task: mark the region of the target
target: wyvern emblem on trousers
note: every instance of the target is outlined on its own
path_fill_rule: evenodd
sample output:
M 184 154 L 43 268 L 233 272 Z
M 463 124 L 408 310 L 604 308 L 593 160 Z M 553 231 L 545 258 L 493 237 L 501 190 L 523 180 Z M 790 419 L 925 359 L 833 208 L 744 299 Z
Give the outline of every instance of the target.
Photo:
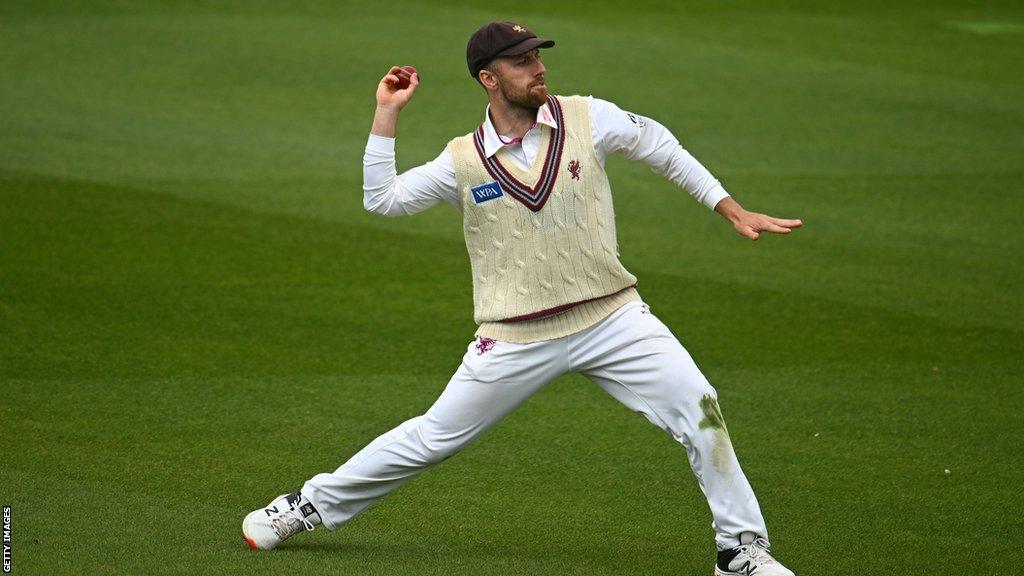
M 579 180 L 580 172 L 580 166 L 579 161 L 573 160 L 568 164 L 568 169 L 572 175 L 572 180 Z
M 496 340 L 486 337 L 479 337 L 477 343 L 476 342 L 477 355 L 482 355 L 492 349 L 496 343 Z

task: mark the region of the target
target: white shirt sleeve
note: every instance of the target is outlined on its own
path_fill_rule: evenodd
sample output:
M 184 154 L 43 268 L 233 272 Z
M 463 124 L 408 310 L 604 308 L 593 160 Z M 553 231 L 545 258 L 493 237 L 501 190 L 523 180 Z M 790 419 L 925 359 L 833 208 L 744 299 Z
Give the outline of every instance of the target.
M 681 146 L 679 142 L 667 128 L 652 119 L 624 111 L 614 104 L 597 98 L 589 97 L 589 107 L 593 140 L 598 157 L 603 162 L 609 153 L 618 153 L 628 159 L 642 161 L 653 170 L 687 191 L 692 196 L 712 210 L 721 200 L 729 195 L 714 176 Z
M 364 208 L 373 213 L 385 216 L 409 215 L 426 210 L 442 200 L 461 210 L 453 161 L 447 148 L 434 160 L 397 175 L 395 155 L 395 139 L 370 134 L 363 159 L 364 195 Z

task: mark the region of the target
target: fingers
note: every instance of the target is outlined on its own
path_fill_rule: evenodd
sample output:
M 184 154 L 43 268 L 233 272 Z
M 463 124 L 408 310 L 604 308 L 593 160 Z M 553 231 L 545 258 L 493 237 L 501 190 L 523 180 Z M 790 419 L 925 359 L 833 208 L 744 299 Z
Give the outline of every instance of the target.
M 418 73 L 411 73 L 403 67 L 397 66 L 392 66 L 387 74 L 382 78 L 381 83 L 386 84 L 392 89 L 412 89 L 419 84 L 419 77 Z M 403 80 L 407 80 L 410 85 L 406 88 L 396 88 L 401 84 Z
M 406 70 L 402 70 L 401 75 L 403 78 L 408 80 L 408 85 L 406 89 L 412 92 L 419 84 L 419 78 L 418 73 L 410 73 Z
M 770 217 L 768 217 L 770 221 L 775 224 L 789 228 L 794 228 L 802 226 L 802 221 L 798 219 L 785 219 Z
M 778 234 L 789 234 L 792 228 L 796 228 L 802 226 L 802 221 L 798 219 L 784 219 L 772 217 L 765 215 L 761 215 L 753 226 L 760 231 L 765 231 Z
M 765 217 L 765 218 L 749 222 L 744 225 L 737 226 L 737 231 L 743 236 L 756 241 L 760 236 L 760 232 L 767 232 L 784 235 L 790 234 L 792 228 L 799 227 L 802 223 L 798 220 L 788 220 Z
M 384 78 L 393 77 L 397 79 L 401 77 L 409 78 L 409 73 L 405 69 L 399 66 L 392 66 Z
M 786 234 L 790 233 L 790 228 L 784 227 L 769 221 L 761 224 L 761 230 L 781 234 Z

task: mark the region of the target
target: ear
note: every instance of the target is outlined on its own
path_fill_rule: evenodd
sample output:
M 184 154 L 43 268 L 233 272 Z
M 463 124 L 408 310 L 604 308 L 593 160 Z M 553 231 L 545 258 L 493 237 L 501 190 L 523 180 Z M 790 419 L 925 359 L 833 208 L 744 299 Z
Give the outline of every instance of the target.
M 495 89 L 498 85 L 498 78 L 496 74 L 490 70 L 486 69 L 482 69 L 478 74 L 479 82 L 487 89 Z

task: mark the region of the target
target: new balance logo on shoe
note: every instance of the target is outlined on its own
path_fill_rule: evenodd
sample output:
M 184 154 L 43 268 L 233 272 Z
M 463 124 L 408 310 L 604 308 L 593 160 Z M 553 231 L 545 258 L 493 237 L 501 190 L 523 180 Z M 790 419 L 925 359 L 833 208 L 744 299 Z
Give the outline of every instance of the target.
M 252 550 L 268 550 L 276 547 L 285 540 L 298 533 L 313 530 L 316 525 L 321 524 L 322 520 L 314 506 L 299 493 L 280 495 L 265 507 L 249 513 L 243 520 L 242 527 L 243 537 Z

